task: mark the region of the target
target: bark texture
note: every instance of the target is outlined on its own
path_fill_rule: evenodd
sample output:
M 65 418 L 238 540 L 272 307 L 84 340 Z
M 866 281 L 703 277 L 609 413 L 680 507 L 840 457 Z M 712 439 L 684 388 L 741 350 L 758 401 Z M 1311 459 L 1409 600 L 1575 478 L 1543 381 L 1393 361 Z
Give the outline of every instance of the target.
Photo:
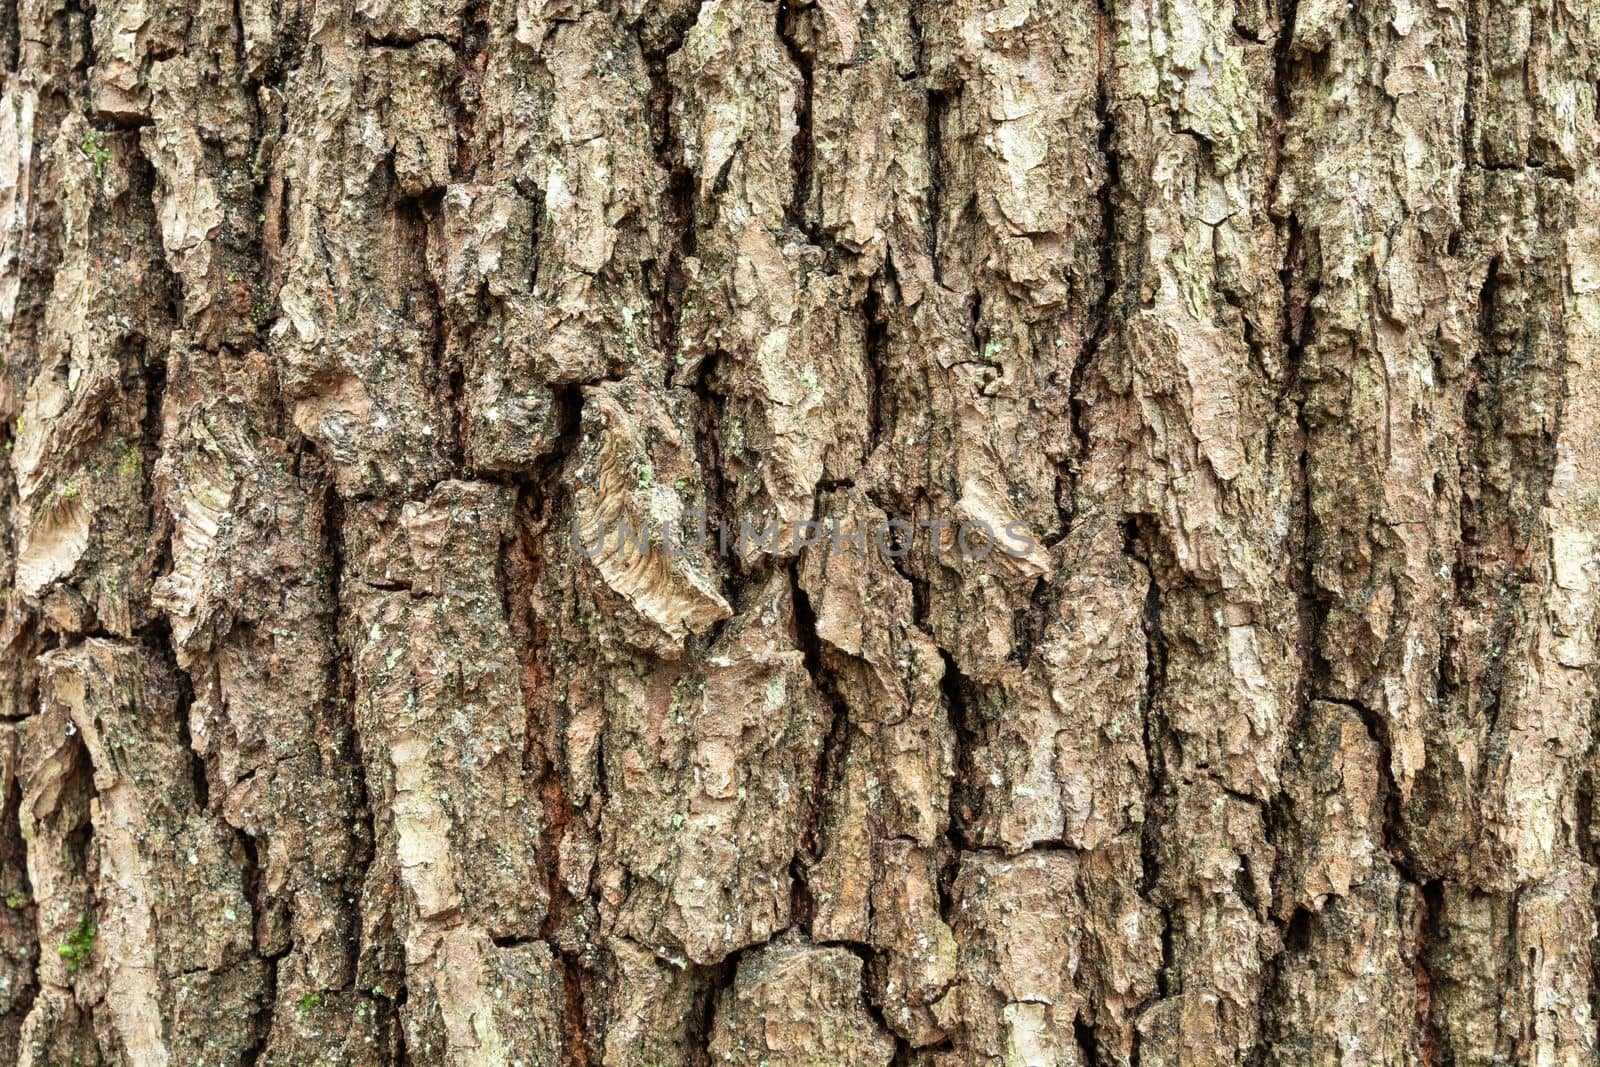
M 1600 2 L 1545 0 L 9 0 L 0 9 L 0 495 L 0 1063 L 55 1064 L 863 1065 L 1442 1067 L 1597 1063 L 1595 722 L 1600 692 Z M 890 520 L 912 524 L 905 554 L 807 543 L 819 522 L 862 533 Z M 1027 551 L 962 554 L 958 526 L 1029 529 Z M 704 513 L 710 543 L 669 542 Z M 573 539 L 624 522 L 646 538 Z

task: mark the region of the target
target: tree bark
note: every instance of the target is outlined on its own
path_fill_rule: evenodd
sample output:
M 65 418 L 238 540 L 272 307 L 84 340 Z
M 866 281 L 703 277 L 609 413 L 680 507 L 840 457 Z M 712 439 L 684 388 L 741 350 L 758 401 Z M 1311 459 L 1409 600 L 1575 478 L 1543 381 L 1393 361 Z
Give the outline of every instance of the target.
M 0 533 L 0 1062 L 25 1064 L 1186 1065 L 1596 1064 L 1595 753 L 1600 585 L 1600 6 L 1585 0 L 278 0 L 8 0 L 0 14 L 0 405 L 6 520 Z

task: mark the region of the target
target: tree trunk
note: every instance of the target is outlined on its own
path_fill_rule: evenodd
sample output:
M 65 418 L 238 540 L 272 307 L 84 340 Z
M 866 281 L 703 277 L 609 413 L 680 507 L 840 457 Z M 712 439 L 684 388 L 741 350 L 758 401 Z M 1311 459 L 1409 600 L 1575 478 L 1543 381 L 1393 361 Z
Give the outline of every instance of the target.
M 0 327 L 5 331 L 0 742 L 0 1062 L 25 1064 L 1204 1065 L 1595 1064 L 1596 1060 L 1594 752 L 1600 564 L 1600 6 L 1587 0 L 608 0 L 104 0 L 8 0 L 0 17 Z

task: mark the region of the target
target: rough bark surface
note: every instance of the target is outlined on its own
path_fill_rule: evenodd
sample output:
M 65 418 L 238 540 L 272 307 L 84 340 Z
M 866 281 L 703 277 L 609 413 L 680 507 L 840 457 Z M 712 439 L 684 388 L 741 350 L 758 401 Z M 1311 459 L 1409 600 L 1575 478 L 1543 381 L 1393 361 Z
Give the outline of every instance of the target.
M 1600 2 L 1564 0 L 9 0 L 0 9 L 0 496 L 0 1063 L 61 1064 L 986 1065 L 1574 1065 L 1599 1063 L 1595 718 L 1600 705 Z M 1031 531 L 1026 551 L 958 552 L 962 522 Z M 886 520 L 911 524 L 904 554 L 871 544 Z M 864 537 L 864 552 L 813 539 L 830 522 Z M 710 542 L 672 543 L 704 516 Z

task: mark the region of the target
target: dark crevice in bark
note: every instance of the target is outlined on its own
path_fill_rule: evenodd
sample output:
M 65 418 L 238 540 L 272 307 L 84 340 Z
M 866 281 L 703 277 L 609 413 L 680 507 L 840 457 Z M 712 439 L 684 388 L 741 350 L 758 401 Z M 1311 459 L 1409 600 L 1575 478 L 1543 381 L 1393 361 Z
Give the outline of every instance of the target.
M 797 22 L 802 15 L 790 0 L 780 0 L 777 9 L 777 32 L 801 81 L 801 89 L 797 106 L 795 135 L 792 143 L 793 189 L 785 213 L 788 224 L 804 234 L 811 244 L 821 247 L 829 246 L 808 222 L 807 207 L 809 196 L 813 148 L 812 113 L 814 85 L 814 58 L 799 39 Z
M 546 654 L 551 642 L 547 624 L 530 593 L 538 588 L 545 561 L 542 534 L 566 535 L 554 528 L 564 496 L 561 480 L 578 445 L 581 430 L 583 398 L 581 385 L 567 385 L 557 390 L 558 436 L 550 451 L 539 459 L 530 475 L 518 480 L 514 542 L 502 559 L 501 591 L 513 646 L 521 668 L 521 689 L 525 705 L 523 767 L 529 781 L 536 783 L 542 811 L 537 862 L 546 887 L 546 912 L 537 937 L 548 944 L 560 973 L 563 993 L 562 1039 L 564 1063 L 587 1064 L 590 1041 L 582 980 L 587 957 L 572 950 L 569 925 L 580 922 L 585 901 L 570 896 L 559 869 L 560 848 L 575 816 L 562 774 L 565 755 L 559 750 L 560 728 L 545 717 L 556 712 L 558 683 Z
M 1100 1067 L 1101 1061 L 1098 1042 L 1091 1024 L 1080 1014 L 1074 1019 L 1073 1026 L 1074 1036 L 1084 1067 Z
M 1460 151 L 1462 161 L 1469 166 L 1486 164 L 1479 139 L 1480 110 L 1484 92 L 1482 67 L 1485 61 L 1482 40 L 1482 26 L 1488 4 L 1497 3 L 1501 0 L 1468 0 L 1465 6 L 1464 32 L 1467 61 Z M 1466 203 L 1469 182 L 1461 181 L 1458 186 L 1461 198 L 1459 218 L 1467 218 Z
M 7 75 L 13 75 L 17 71 L 20 40 L 19 0 L 5 0 L 0 5 L 0 71 L 4 71 Z
M 1520 926 L 1520 914 L 1523 896 L 1528 886 L 1522 884 L 1505 897 L 1507 913 L 1503 926 L 1506 936 L 1499 947 L 1501 951 L 1496 970 L 1499 988 L 1503 990 L 1517 989 L 1519 968 L 1523 961 L 1518 958 L 1515 936 Z M 1527 1062 L 1538 1057 L 1519 1054 L 1527 1026 L 1521 1019 L 1509 1019 L 1503 1014 L 1497 1019 L 1500 1049 L 1505 1053 L 1501 1058 L 1507 1062 Z M 1535 969 L 1539 949 L 1528 945 L 1526 964 L 1529 970 Z
M 688 1044 L 693 1051 L 695 1067 L 714 1067 L 708 1051 L 714 1030 L 718 1001 L 732 986 L 736 977 L 739 960 L 748 949 L 733 952 L 718 964 L 694 969 L 705 976 L 696 992 L 696 1001 L 688 1027 Z
M 1051 595 L 1053 587 L 1047 578 L 1040 577 L 1031 591 L 1027 610 L 1014 615 L 1014 647 L 1009 659 L 1022 669 L 1026 669 L 1035 649 L 1042 641 L 1054 605 Z
M 1382 843 L 1389 859 L 1401 876 L 1413 886 L 1420 886 L 1426 880 L 1417 873 L 1423 869 L 1409 849 L 1404 828 L 1399 789 L 1394 779 L 1392 770 L 1393 750 L 1388 720 L 1361 701 L 1331 695 L 1317 694 L 1313 700 L 1342 706 L 1354 712 L 1362 721 L 1379 754 L 1377 770 L 1379 779 L 1379 795 L 1383 808 Z
M 1580 764 L 1580 774 L 1576 794 L 1576 826 L 1575 831 L 1576 847 L 1584 864 L 1591 867 L 1600 865 L 1600 857 L 1597 853 L 1595 834 L 1596 829 L 1595 790 L 1596 786 L 1595 773 L 1596 757 L 1600 750 L 1593 738 Z M 1595 1017 L 1600 1020 L 1600 1012 Z
M 278 107 L 267 116 L 269 123 L 258 151 L 255 165 L 258 171 L 265 170 L 264 177 L 258 179 L 260 242 L 261 257 L 257 269 L 257 284 L 267 321 L 259 325 L 260 336 L 269 338 L 271 325 L 279 312 L 279 296 L 282 284 L 284 226 L 289 212 L 289 186 L 285 180 L 281 149 L 284 123 L 283 98 L 280 85 L 265 88 Z
M 1600 750 L 1600 740 L 1592 733 L 1590 743 L 1579 766 L 1575 808 L 1577 826 L 1573 830 L 1581 863 L 1592 869 L 1600 863 L 1596 853 L 1596 831 L 1594 798 L 1597 754 Z M 1590 938 L 1589 945 L 1591 984 L 1589 994 L 1589 1006 L 1591 1018 L 1600 1019 L 1600 938 Z M 1589 909 L 1592 914 L 1600 915 L 1600 878 L 1591 889 Z
M 91 127 L 99 133 L 112 134 L 123 132 L 131 132 L 153 126 L 153 121 L 148 115 L 96 111 L 91 114 Z
M 577 446 L 581 432 L 583 398 L 582 385 L 568 385 L 557 389 L 554 400 L 557 411 L 558 436 L 552 448 L 538 461 L 533 478 L 524 480 L 524 486 L 538 491 L 538 513 L 543 521 L 553 520 L 555 512 L 554 502 L 561 493 L 560 479 Z
M 262 968 L 263 984 L 261 999 L 251 1026 L 251 1042 L 243 1051 L 243 1063 L 258 1064 L 271 1038 L 272 1024 L 277 998 L 279 961 L 289 953 L 289 947 L 276 954 L 261 954 L 258 942 L 254 947 L 263 964 Z M 241 830 L 236 830 L 235 837 L 245 858 L 243 892 L 258 918 L 265 909 L 264 899 L 266 891 L 263 882 L 261 866 L 255 839 Z
M 1070 532 L 1077 513 L 1076 485 L 1092 449 L 1088 429 L 1088 404 L 1082 394 L 1093 369 L 1103 367 L 1116 332 L 1116 315 L 1121 307 L 1117 249 L 1117 225 L 1123 192 L 1115 116 L 1111 98 L 1107 64 L 1108 15 L 1101 3 L 1097 33 L 1097 145 L 1106 174 L 1096 193 L 1100 215 L 1098 250 L 1100 261 L 1099 294 L 1086 322 L 1087 344 L 1072 360 L 1067 385 L 1069 424 L 1074 446 L 1063 473 L 1058 464 L 1056 497 L 1060 527 L 1057 536 L 1044 540 L 1048 548 Z
M 895 1047 L 891 1063 L 907 1060 L 911 1054 L 911 1045 L 889 1025 L 880 1005 L 874 1000 L 867 988 L 865 977 L 875 965 L 876 953 L 869 947 L 856 942 L 839 941 L 829 943 L 848 951 L 862 961 L 863 984 L 861 1004 L 880 1031 L 894 1040 Z
M 1158 876 L 1157 823 L 1155 816 L 1160 789 L 1166 778 L 1164 771 L 1165 759 L 1158 738 L 1166 729 L 1159 706 L 1164 694 L 1167 654 L 1162 624 L 1160 591 L 1149 553 L 1147 520 L 1138 515 L 1127 520 L 1124 529 L 1124 554 L 1141 565 L 1148 582 L 1142 622 L 1146 640 L 1146 673 L 1142 721 L 1148 785 L 1145 800 L 1145 820 L 1141 830 L 1141 876 L 1137 891 L 1148 900 L 1152 900 Z
M 211 812 L 211 791 L 206 763 L 194 748 L 191 732 L 191 712 L 195 697 L 194 688 L 189 674 L 178 666 L 169 624 L 164 616 L 158 616 L 139 632 L 139 641 L 157 655 L 174 687 L 176 724 L 179 742 L 184 750 L 197 810 Z M 247 878 L 259 872 L 246 870 Z M 236 839 L 243 836 L 241 832 L 233 830 Z M 254 901 L 254 897 L 247 894 L 247 899 Z
M 65 746 L 68 767 L 61 775 L 59 792 L 50 811 L 44 816 L 48 820 L 64 820 L 74 805 L 80 804 L 81 821 L 62 833 L 61 865 L 65 870 L 66 896 L 76 904 L 80 898 L 75 891 L 81 888 L 81 909 L 68 918 L 79 923 L 79 929 L 97 926 L 100 917 L 99 884 L 89 866 L 89 858 L 94 845 L 94 829 L 87 799 L 95 795 L 92 764 L 82 740 L 74 731 Z M 54 990 L 65 990 L 82 1000 L 81 1009 L 91 1012 L 99 1004 L 102 993 L 88 982 L 98 967 L 91 940 L 88 955 L 80 958 L 76 967 L 69 967 L 64 985 L 49 983 Z M 36 958 L 42 963 L 45 956 L 66 956 L 65 943 L 42 941 L 45 930 L 39 928 Z M 47 979 L 35 971 L 33 999 L 43 992 Z M 36 916 L 45 909 L 34 907 Z M 77 993 L 81 983 L 84 987 L 83 994 Z
M 704 0 L 696 0 L 692 10 L 686 10 L 670 4 L 651 5 L 657 9 L 645 8 L 630 26 L 637 33 L 643 53 L 649 61 L 662 58 L 678 50 L 681 46 L 686 35 L 698 20 Z M 666 16 L 659 19 L 652 16 Z
M 481 102 L 482 76 L 485 54 L 489 43 L 491 10 L 487 0 L 474 0 L 463 9 L 461 24 L 461 39 L 455 50 L 458 59 L 459 79 L 454 88 L 459 125 L 457 133 L 457 152 L 451 168 L 453 178 L 460 180 L 477 174 L 478 162 L 473 152 L 478 108 Z
M 1302 954 L 1309 950 L 1315 916 L 1310 909 L 1302 905 L 1297 906 L 1283 927 L 1283 955 L 1294 954 Z
M 707 527 L 717 529 L 717 557 L 731 562 L 731 568 L 718 568 L 723 594 L 731 604 L 737 602 L 737 586 L 743 574 L 743 565 L 739 553 L 724 551 L 721 533 L 736 517 L 731 514 L 727 498 L 728 487 L 722 462 L 722 442 L 719 428 L 724 422 L 724 398 L 717 385 L 717 374 L 722 356 L 720 351 L 713 350 L 705 355 L 699 365 L 694 390 L 696 423 L 694 441 L 704 487 Z M 727 620 L 721 620 L 710 633 L 709 639 L 712 643 L 725 627 Z
M 940 252 L 941 217 L 943 208 L 945 169 L 943 150 L 943 134 L 945 122 L 954 104 L 954 97 L 959 91 L 959 85 L 935 84 L 931 70 L 930 41 L 914 7 L 909 16 L 909 22 L 916 44 L 918 75 L 926 90 L 924 145 L 928 168 L 928 226 L 926 234 L 926 247 L 935 282 L 943 283 Z
M 580 971 L 580 964 L 567 953 L 557 950 L 554 957 L 561 969 L 563 1018 L 562 1023 L 562 1043 L 563 1063 L 572 1067 L 587 1067 L 589 1061 L 589 1038 L 586 1025 L 587 1014 Z
M 1293 558 L 1287 581 L 1296 598 L 1294 643 L 1298 670 L 1285 752 L 1292 752 L 1308 728 L 1319 660 L 1318 650 L 1325 607 L 1318 597 L 1313 569 L 1314 517 L 1311 504 L 1310 431 L 1306 416 L 1303 371 L 1318 285 L 1298 215 L 1291 207 L 1276 224 L 1283 255 L 1277 273 L 1282 292 L 1278 336 L 1280 374 L 1274 405 L 1292 419 L 1287 424 L 1294 437 L 1289 443 L 1277 440 L 1278 421 L 1269 422 L 1269 443 L 1274 452 L 1289 446 L 1295 452 L 1293 499 L 1295 529 L 1289 540 Z M 1274 50 L 1273 96 L 1274 113 L 1267 196 L 1267 203 L 1276 205 L 1281 193 L 1288 134 L 1294 111 L 1294 93 L 1303 67 L 1292 50 L 1298 11 L 1298 0 L 1284 0 Z M 1287 964 L 1310 953 L 1314 915 L 1301 905 L 1283 922 L 1270 899 L 1262 910 L 1279 927 L 1280 943 L 1266 964 L 1262 985 L 1268 999 L 1262 1014 L 1263 1035 L 1270 1045 L 1284 994 L 1282 983 Z M 1269 846 L 1283 854 L 1283 823 L 1288 798 L 1279 795 L 1263 808 L 1264 836 Z
M 899 527 L 889 526 L 884 539 L 886 547 L 880 554 L 910 587 L 913 600 L 913 620 L 918 630 L 925 634 L 932 634 L 928 624 L 930 608 L 930 582 L 910 566 L 908 561 L 916 536 L 915 531 L 902 531 Z M 897 511 L 895 503 L 877 486 L 866 484 L 864 491 L 870 503 L 888 517 L 887 521 L 892 522 L 902 514 L 919 514 L 918 505 L 924 502 L 920 499 L 904 512 Z
M 869 461 L 876 452 L 882 438 L 882 424 L 884 405 L 884 375 L 890 360 L 889 321 L 887 311 L 890 302 L 884 299 L 884 290 L 895 286 L 892 257 L 886 257 L 883 269 L 868 285 L 863 305 L 863 312 L 866 324 L 864 349 L 867 380 L 867 438 L 865 454 Z
M 1465 404 L 1466 454 L 1462 461 L 1455 605 L 1472 609 L 1485 633 L 1467 648 L 1454 631 L 1440 670 L 1451 669 L 1468 714 L 1484 718 L 1491 739 L 1501 730 L 1501 716 L 1515 696 L 1506 692 L 1511 659 L 1503 655 L 1524 640 L 1527 624 L 1518 605 L 1523 589 L 1543 582 L 1536 548 L 1555 471 L 1556 448 L 1566 404 L 1565 377 L 1553 366 L 1541 364 L 1539 347 L 1529 343 L 1530 328 L 1519 312 L 1543 272 L 1537 260 L 1526 266 L 1497 254 L 1489 257 L 1478 299 L 1478 356 L 1471 370 Z M 1520 411 L 1548 400 L 1553 408 L 1538 431 L 1530 433 L 1518 425 Z M 1490 760 L 1482 760 L 1478 768 L 1480 785 Z
M 890 1062 L 890 1067 L 921 1067 L 931 1061 L 937 1062 L 938 1057 L 948 1057 L 954 1054 L 954 1042 L 947 1039 L 935 1045 L 914 1048 L 896 1035 L 896 1051 Z
M 944 669 L 940 682 L 942 701 L 948 718 L 955 749 L 955 779 L 951 784 L 945 838 L 947 851 L 939 876 L 940 916 L 947 924 L 951 921 L 954 902 L 951 891 L 959 866 L 961 853 L 970 847 L 970 839 L 966 831 L 969 797 L 974 791 L 971 782 L 979 772 L 970 762 L 978 737 L 972 704 L 973 684 L 962 675 L 954 658 L 948 650 L 939 647 Z
M 926 143 L 929 172 L 929 220 L 927 243 L 929 260 L 932 265 L 934 281 L 942 285 L 944 281 L 940 245 L 944 192 L 944 164 L 942 135 L 946 117 L 954 106 L 954 92 L 930 88 L 927 94 L 927 120 Z
M 153 576 L 165 573 L 170 562 L 171 521 L 164 508 L 160 507 L 155 477 L 156 466 L 159 459 L 169 377 L 166 354 L 147 343 L 142 343 L 138 360 L 145 390 L 145 406 L 141 422 L 139 444 L 142 497 L 151 508 L 153 551 L 157 558 L 148 564 L 148 572 Z
M 378 837 L 377 817 L 366 775 L 366 763 L 360 726 L 354 712 L 356 704 L 355 673 L 351 650 L 345 642 L 351 638 L 343 597 L 346 564 L 343 535 L 345 503 L 331 486 L 323 485 L 322 546 L 328 561 L 327 591 L 333 647 L 329 659 L 329 691 L 332 704 L 329 714 L 343 719 L 348 732 L 351 780 L 354 787 L 355 853 L 352 857 L 347 883 L 350 898 L 359 900 L 375 859 Z M 359 934 L 351 948 L 352 971 L 360 972 L 362 952 L 367 948 Z M 403 976 L 397 996 L 404 996 Z
M 805 864 L 821 855 L 821 843 L 818 839 L 824 799 L 831 792 L 826 786 L 838 779 L 850 733 L 850 710 L 838 688 L 816 628 L 816 615 L 810 597 L 800 582 L 800 560 L 789 562 L 790 600 L 794 601 L 795 640 L 800 648 L 813 689 L 829 712 L 829 720 L 818 760 L 811 770 L 811 790 L 802 794 L 802 829 L 790 867 L 794 897 L 794 923 L 809 932 L 816 911 L 805 874 Z
M 1500 173 L 1529 174 L 1545 176 L 1570 184 L 1574 181 L 1576 176 L 1570 167 L 1543 162 L 1509 163 L 1483 161 L 1472 164 L 1479 171 L 1485 173 Z
M 405 50 L 424 43 L 430 42 L 453 46 L 454 41 L 451 37 L 439 34 L 422 33 L 409 35 L 364 33 L 361 42 L 369 47 L 386 48 L 398 50 Z
M 1278 273 L 1283 287 L 1283 318 L 1281 342 L 1286 371 L 1280 398 L 1290 396 L 1299 382 L 1311 298 L 1315 295 L 1317 282 L 1314 277 L 1308 279 L 1303 236 L 1298 218 L 1291 208 L 1282 222 L 1283 260 Z M 1275 46 L 1273 83 L 1274 121 L 1266 203 L 1275 205 L 1280 198 L 1289 127 L 1293 116 L 1294 90 L 1300 65 L 1294 53 L 1293 42 L 1298 12 L 1298 0 L 1283 0 L 1278 39 Z
M 38 908 L 27 866 L 27 843 L 23 836 L 20 823 L 21 783 L 15 775 L 8 775 L 3 794 L 0 798 L 0 902 L 6 913 L 0 917 L 0 943 L 12 960 L 18 959 L 13 950 L 21 949 L 26 975 L 23 986 L 11 995 L 12 1006 L 0 1022 L 6 1032 L 18 1028 L 32 1010 L 40 988 L 37 967 L 40 948 L 37 940 Z
M 49 144 L 63 115 L 76 109 L 73 100 L 85 97 L 88 73 L 98 64 L 92 29 L 94 5 L 86 0 L 65 0 L 52 20 L 59 35 L 58 41 L 43 41 L 46 63 L 45 76 L 42 80 L 41 106 L 49 99 L 51 106 L 48 111 L 43 108 L 36 129 L 47 135 L 36 139 L 37 144 Z M 57 43 L 61 45 L 59 52 L 49 46 Z M 78 40 L 70 40 L 74 29 Z M 19 1 L 18 7 L 19 15 L 23 9 Z M 25 39 L 22 43 L 36 43 Z
M 530 781 L 537 782 L 543 816 L 537 861 L 546 885 L 546 911 L 537 939 L 547 942 L 560 973 L 563 992 L 562 1045 L 566 1063 L 586 1063 L 589 1040 L 582 984 L 582 971 L 586 960 L 563 943 L 571 938 L 567 924 L 580 921 L 584 900 L 574 900 L 569 894 L 558 869 L 561 844 L 571 825 L 574 810 L 568 801 L 559 764 L 561 753 L 547 751 L 545 738 L 556 734 L 555 729 L 542 730 L 538 710 L 549 705 L 548 694 L 534 682 L 548 672 L 535 650 L 546 646 L 542 626 L 535 613 L 528 611 L 512 621 L 513 642 L 523 665 L 523 692 L 528 707 L 524 763 Z M 525 586 L 532 589 L 537 579 L 531 569 Z
M 1062 837 L 1034 839 L 1024 848 L 1019 851 L 1008 848 L 1002 845 L 983 845 L 970 843 L 963 848 L 966 853 L 1012 858 L 1019 856 L 1039 856 L 1062 855 L 1071 856 L 1080 860 L 1091 854 L 1075 845 L 1067 843 Z
M 651 84 L 653 138 L 657 164 L 667 176 L 666 198 L 673 229 L 663 262 L 649 261 L 645 264 L 650 286 L 652 325 L 664 356 L 668 385 L 674 384 L 682 354 L 677 328 L 691 281 L 685 269 L 685 260 L 696 253 L 697 197 L 693 173 L 683 164 L 683 154 L 672 127 L 673 90 L 667 67 L 669 53 L 646 53 L 646 71 Z M 705 383 L 703 362 L 696 369 L 699 386 Z
M 1295 565 L 1291 570 L 1292 586 L 1297 595 L 1297 655 L 1301 666 L 1296 696 L 1296 718 L 1303 721 L 1315 683 L 1312 668 L 1316 660 L 1323 611 L 1316 592 L 1312 564 L 1315 525 L 1310 496 L 1310 432 L 1306 416 L 1303 377 L 1306 343 L 1313 324 L 1311 306 L 1320 286 L 1312 273 L 1300 220 L 1291 209 L 1282 222 L 1283 259 L 1278 272 L 1282 287 L 1281 347 L 1284 370 L 1278 402 L 1292 405 L 1297 442 L 1295 505 L 1299 526 Z M 1276 121 L 1269 202 L 1277 201 L 1283 171 L 1286 136 L 1292 110 L 1294 63 L 1291 53 L 1298 0 L 1285 0 L 1276 52 L 1275 86 Z M 1290 736 L 1298 735 L 1300 722 L 1296 723 Z
M 529 936 L 517 935 L 497 936 L 491 935 L 490 940 L 495 947 L 503 949 L 512 949 L 540 943 L 543 939 L 538 936 Z
M 705 498 L 704 528 L 708 531 L 720 528 L 727 520 L 719 428 L 723 418 L 724 400 L 717 381 L 717 373 L 722 353 L 715 349 L 703 354 L 693 367 L 695 376 L 692 382 L 681 380 L 674 368 L 682 364 L 682 357 L 673 357 L 679 344 L 677 332 L 678 301 L 670 295 L 665 302 L 668 306 L 661 317 L 663 322 L 663 349 L 668 355 L 667 387 L 681 389 L 692 397 L 691 413 L 694 455 L 699 467 Z M 731 592 L 730 577 L 723 574 L 724 596 Z M 675 296 L 682 296 L 680 290 L 674 290 Z M 733 555 L 734 563 L 738 565 L 738 556 Z
M 1168 655 L 1162 612 L 1161 590 L 1152 553 L 1151 538 L 1156 535 L 1147 516 L 1129 515 L 1123 523 L 1124 555 L 1138 563 L 1146 577 L 1147 585 L 1142 621 L 1146 642 L 1146 674 L 1143 699 L 1142 738 L 1146 764 L 1145 818 L 1140 828 L 1140 875 L 1134 888 L 1141 898 L 1158 912 L 1161 922 L 1161 960 L 1153 994 L 1130 1015 L 1136 1020 L 1151 1004 L 1175 994 L 1176 936 L 1174 914 L 1164 901 L 1160 886 L 1161 867 L 1160 840 L 1173 798 L 1165 770 L 1165 754 L 1159 739 L 1169 730 L 1163 712 Z M 1131 1057 L 1135 1067 L 1140 1062 L 1140 1035 L 1135 1038 Z
M 231 20 L 231 34 L 228 42 L 232 45 L 234 63 L 241 71 L 246 67 L 243 0 L 229 0 L 229 13 Z M 253 79 L 246 82 L 251 88 L 258 88 L 260 83 Z M 255 102 L 251 93 L 250 107 L 254 107 Z
M 395 1043 L 395 1051 L 397 1067 L 412 1067 L 416 1062 L 413 1058 L 408 1044 L 406 1027 L 402 1021 L 408 996 L 408 990 L 403 985 L 396 991 L 392 1001 L 393 1035 Z
M 811 809 L 802 820 L 802 836 L 792 868 L 798 903 L 804 905 L 804 910 L 794 910 L 793 922 L 809 930 L 814 917 L 814 906 L 804 874 L 805 863 L 821 855 L 820 826 L 824 798 L 830 795 L 832 784 L 838 781 L 849 741 L 850 725 L 849 709 L 838 688 L 817 631 L 817 618 L 809 596 L 799 580 L 799 560 L 789 564 L 789 576 L 798 643 L 814 689 L 829 711 L 830 717 L 821 752 L 813 769 L 809 801 Z
M 1413 1015 L 1418 1044 L 1420 1062 L 1428 1067 L 1436 1063 L 1450 1064 L 1449 1059 L 1439 1059 L 1443 1046 L 1433 995 L 1434 982 L 1427 957 L 1442 943 L 1443 884 L 1436 879 L 1419 885 L 1416 933 L 1411 950 L 1415 971 L 1416 1003 Z
M 1305 955 L 1312 949 L 1312 927 L 1315 920 L 1314 913 L 1301 904 L 1295 908 L 1286 921 L 1279 921 L 1280 939 L 1277 949 L 1266 963 L 1262 984 L 1265 995 L 1262 1012 L 1262 1046 L 1254 1050 L 1256 1059 L 1261 1060 L 1266 1049 L 1271 1047 L 1284 1028 L 1278 1014 L 1283 998 L 1282 981 L 1286 962 L 1291 958 Z
M 1590 960 L 1590 975 L 1594 978 L 1600 978 L 1600 938 L 1590 938 L 1588 944 Z M 1589 1007 L 1591 1019 L 1600 1019 L 1600 981 L 1592 981 L 1589 996 Z M 1589 905 L 1591 913 L 1600 914 L 1600 880 L 1598 880 L 1592 890 Z M 1594 825 L 1585 820 L 1585 827 Z M 1585 861 L 1594 864 L 1586 856 Z
M 1174 919 L 1169 910 L 1163 908 L 1158 910 L 1162 920 L 1161 941 L 1161 961 L 1154 992 L 1129 1013 L 1129 1018 L 1136 1021 L 1153 1005 L 1177 992 L 1171 981 L 1175 960 L 1175 942 Z M 1139 1067 L 1142 1062 L 1142 1045 L 1144 1038 L 1143 1032 L 1135 1029 L 1130 1058 L 1131 1067 Z
M 445 253 L 441 246 L 435 254 L 435 244 L 443 244 L 442 190 L 434 190 L 419 198 L 405 198 L 397 203 L 395 211 L 402 223 L 409 222 L 416 243 L 415 295 L 426 301 L 428 319 L 432 325 L 432 344 L 425 373 L 434 379 L 433 394 L 450 414 L 448 452 L 452 475 L 461 476 L 469 473 L 466 451 L 468 416 L 465 392 L 465 372 L 459 360 L 451 357 L 450 333 L 452 326 L 446 310 L 447 304 L 442 286 L 431 265 L 435 257 L 442 263 Z

